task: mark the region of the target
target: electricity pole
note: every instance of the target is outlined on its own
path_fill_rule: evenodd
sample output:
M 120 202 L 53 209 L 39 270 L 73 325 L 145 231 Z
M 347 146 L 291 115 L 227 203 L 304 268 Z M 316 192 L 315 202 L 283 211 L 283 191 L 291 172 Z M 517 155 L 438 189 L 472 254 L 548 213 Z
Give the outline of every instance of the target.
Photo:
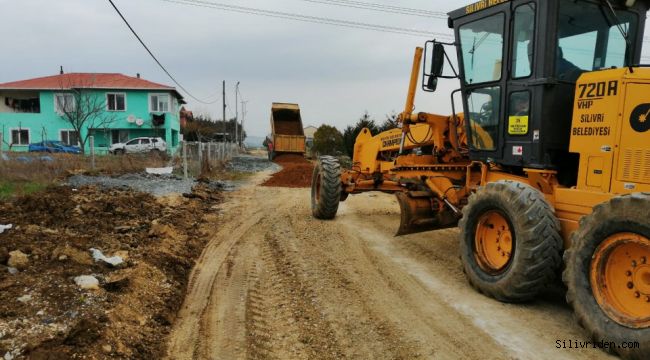
M 235 92 L 235 106 L 236 110 L 235 119 L 235 136 L 234 141 L 235 143 L 239 143 L 238 139 L 238 111 L 239 107 L 238 102 L 238 98 L 239 86 L 240 82 L 238 81 L 236 85 Z
M 226 101 L 225 92 L 226 82 L 224 79 L 223 84 L 223 124 L 222 128 L 223 134 L 222 133 L 224 144 L 226 141 L 226 133 L 227 129 L 226 120 Z
M 246 116 L 246 105 L 248 101 L 243 101 L 241 102 L 242 106 L 242 121 L 241 132 L 239 141 L 240 147 L 243 145 L 244 137 L 244 124 Z

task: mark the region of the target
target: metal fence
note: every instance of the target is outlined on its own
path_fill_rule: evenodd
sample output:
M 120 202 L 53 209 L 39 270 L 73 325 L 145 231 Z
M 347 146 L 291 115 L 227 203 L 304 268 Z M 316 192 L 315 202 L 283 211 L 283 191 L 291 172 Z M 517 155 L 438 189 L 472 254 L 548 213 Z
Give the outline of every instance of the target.
M 234 156 L 238 154 L 240 149 L 236 143 L 220 142 L 212 142 L 208 143 L 196 142 L 182 142 L 179 147 L 174 157 L 176 158 L 182 167 L 185 176 L 192 175 L 197 175 L 201 173 L 205 166 L 212 167 L 219 166 L 220 163 L 230 160 Z

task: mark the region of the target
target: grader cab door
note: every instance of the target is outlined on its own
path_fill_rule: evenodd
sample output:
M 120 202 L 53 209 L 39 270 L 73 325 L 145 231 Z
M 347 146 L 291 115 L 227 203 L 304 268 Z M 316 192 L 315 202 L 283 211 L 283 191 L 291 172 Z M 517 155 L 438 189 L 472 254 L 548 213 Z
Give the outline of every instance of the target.
M 526 0 L 497 2 L 489 8 L 469 7 L 450 14 L 451 23 L 455 29 L 464 106 L 468 129 L 469 141 L 473 159 L 517 166 L 533 164 L 542 167 L 538 152 L 532 145 L 535 141 L 539 141 L 540 127 L 535 121 L 539 121 L 539 111 L 543 108 L 539 103 L 542 96 L 544 81 L 542 74 L 544 58 L 535 55 L 543 53 L 546 36 L 538 36 L 544 24 L 537 20 L 541 14 L 546 14 L 549 6 L 545 1 L 540 12 L 538 1 Z

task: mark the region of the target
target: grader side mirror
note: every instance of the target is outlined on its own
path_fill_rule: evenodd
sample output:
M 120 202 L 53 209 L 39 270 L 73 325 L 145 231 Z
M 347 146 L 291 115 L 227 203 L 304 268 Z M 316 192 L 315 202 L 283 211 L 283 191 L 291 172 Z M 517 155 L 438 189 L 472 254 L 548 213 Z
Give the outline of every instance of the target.
M 430 63 L 429 71 L 425 68 L 424 73 L 423 90 L 429 92 L 434 92 L 437 88 L 438 78 L 442 76 L 444 66 L 445 56 L 445 50 L 443 45 L 438 43 L 434 42 L 431 50 Z M 425 57 L 425 67 L 427 62 Z
M 443 44 L 435 44 L 433 50 L 432 56 L 431 71 L 432 75 L 437 78 L 441 76 L 443 71 L 444 63 L 444 58 L 445 52 Z

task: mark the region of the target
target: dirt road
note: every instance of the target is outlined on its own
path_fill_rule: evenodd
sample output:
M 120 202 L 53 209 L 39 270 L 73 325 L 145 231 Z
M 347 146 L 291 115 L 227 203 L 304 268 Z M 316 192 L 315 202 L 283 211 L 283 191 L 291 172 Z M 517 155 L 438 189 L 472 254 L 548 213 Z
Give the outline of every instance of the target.
M 586 341 L 586 336 L 575 323 L 560 291 L 532 304 L 518 305 L 502 304 L 476 293 L 465 281 L 458 258 L 457 230 L 445 230 L 398 238 L 392 237 L 398 225 L 399 209 L 392 195 L 366 194 L 350 197 L 341 207 L 336 221 L 325 222 L 312 219 L 309 207 L 309 190 L 261 187 L 252 185 L 239 190 L 223 205 L 220 225 L 193 273 L 188 294 L 170 338 L 168 354 L 170 359 L 416 359 L 596 359 L 609 357 L 599 350 L 556 349 L 557 341 Z

